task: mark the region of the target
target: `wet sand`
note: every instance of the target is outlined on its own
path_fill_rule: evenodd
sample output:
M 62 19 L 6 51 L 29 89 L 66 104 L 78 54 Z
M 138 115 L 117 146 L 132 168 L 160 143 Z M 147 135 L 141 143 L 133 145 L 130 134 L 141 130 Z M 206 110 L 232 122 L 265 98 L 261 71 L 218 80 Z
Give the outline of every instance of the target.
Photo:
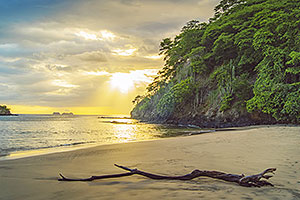
M 71 151 L 12 160 L 0 161 L 0 199 L 6 200 L 15 199 L 130 199 L 193 199 L 199 198 L 208 199 L 300 199 L 300 127 L 278 126 L 264 126 L 256 128 L 241 130 L 208 133 L 199 135 L 180 137 L 133 143 L 106 145 Z M 161 180 L 151 180 L 137 175 L 126 177 L 88 182 L 61 182 L 57 181 L 59 171 L 70 178 L 83 178 L 95 175 L 118 173 L 123 173 L 124 171 L 113 166 L 114 163 L 154 173 L 166 175 L 182 175 L 190 172 L 195 169 L 206 170 L 215 170 L 238 174 L 243 173 L 247 175 L 258 173 L 269 167 L 277 167 L 277 172 L 270 181 L 276 187 L 249 188 L 241 187 L 236 184 L 208 178 L 199 178 L 189 181 Z

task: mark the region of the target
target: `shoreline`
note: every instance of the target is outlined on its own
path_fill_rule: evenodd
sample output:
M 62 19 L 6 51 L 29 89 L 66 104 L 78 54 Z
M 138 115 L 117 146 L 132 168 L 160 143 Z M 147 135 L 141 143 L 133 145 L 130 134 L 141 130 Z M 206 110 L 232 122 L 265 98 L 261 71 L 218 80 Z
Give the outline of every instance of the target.
M 264 121 L 265 120 L 255 120 L 242 117 L 240 118 L 236 121 L 226 121 L 219 119 L 204 119 L 200 118 L 200 119 L 189 118 L 173 119 L 169 119 L 161 121 L 156 119 L 152 120 L 143 119 L 138 117 L 134 118 L 135 117 L 131 117 L 131 119 L 135 119 L 141 121 L 139 122 L 154 124 L 167 124 L 181 126 L 195 126 L 200 127 L 205 129 L 208 128 L 213 128 L 217 129 L 224 128 L 245 127 L 250 126 L 264 126 L 276 125 L 299 126 L 299 124 L 293 123 L 284 122 L 280 122 L 273 120 L 268 119 Z
M 0 156 L 0 161 L 11 160 L 25 158 L 29 157 L 45 155 L 55 153 L 74 151 L 82 149 L 91 148 L 99 146 L 111 145 L 127 143 L 138 142 L 157 140 L 170 138 L 185 137 L 195 135 L 211 133 L 215 132 L 228 131 L 246 130 L 250 129 L 261 128 L 265 126 L 263 125 L 259 126 L 254 126 L 236 127 L 217 129 L 205 129 L 193 127 L 190 128 L 195 128 L 195 129 L 185 133 L 186 134 L 172 136 L 164 138 L 165 137 L 159 138 L 155 138 L 146 140 L 130 141 L 118 143 L 87 143 L 83 144 L 66 146 L 54 147 L 49 147 L 18 151 L 8 152 L 8 154 L 6 155 Z
M 0 118 L 2 116 L 19 116 L 19 114 L 0 114 Z
M 163 140 L 163 139 L 187 137 L 198 135 L 207 134 L 211 134 L 217 132 L 225 132 L 229 131 L 233 132 L 247 130 L 264 128 L 275 127 L 299 127 L 296 125 L 282 124 L 263 125 L 243 126 L 238 127 L 218 128 L 214 129 L 202 128 L 191 127 L 191 131 L 185 132 L 180 135 L 176 135 L 168 137 L 154 138 L 150 139 L 133 141 L 129 141 L 117 143 L 87 143 L 83 144 L 66 146 L 54 147 L 50 147 L 35 149 L 19 151 L 9 152 L 9 155 L 0 156 L 0 162 L 8 160 L 12 160 L 26 158 L 51 154 L 67 152 L 98 147 L 101 146 L 114 145 L 130 143 L 135 143 L 148 141 Z M 174 124 L 169 124 L 172 125 Z
M 0 184 L 1 190 L 0 199 L 86 199 L 194 199 L 198 198 L 213 199 L 295 199 L 300 197 L 300 161 L 299 157 L 300 151 L 299 147 L 300 141 L 300 127 L 272 126 L 244 130 L 228 131 L 217 133 L 195 135 L 187 137 L 177 137 L 146 141 L 104 145 L 76 150 L 11 160 L 0 161 Z M 138 176 L 134 176 L 88 182 L 59 182 L 59 172 L 70 178 L 85 178 L 95 175 L 122 173 L 123 171 L 114 167 L 114 163 L 162 175 L 183 175 L 196 169 L 203 170 L 216 170 L 228 173 L 249 175 L 258 173 L 267 168 L 274 167 L 278 169 L 270 181 L 275 187 L 245 188 L 235 184 L 209 178 L 198 178 L 192 181 L 160 180 L 151 180 Z
M 49 147 L 37 149 L 28 150 L 11 152 L 6 156 L 0 156 L 0 164 L 4 161 L 11 160 L 15 160 L 19 159 L 35 157 L 42 156 L 59 153 L 70 152 L 85 149 L 94 148 L 102 146 L 117 145 L 122 144 L 133 143 L 149 141 L 164 139 L 168 139 L 166 138 L 153 138 L 153 139 L 134 141 L 129 141 L 118 143 L 102 143 L 104 144 L 97 143 L 81 144 L 73 146 L 69 146 L 53 147 L 54 148 Z M 174 136 L 177 137 L 181 137 L 179 136 Z

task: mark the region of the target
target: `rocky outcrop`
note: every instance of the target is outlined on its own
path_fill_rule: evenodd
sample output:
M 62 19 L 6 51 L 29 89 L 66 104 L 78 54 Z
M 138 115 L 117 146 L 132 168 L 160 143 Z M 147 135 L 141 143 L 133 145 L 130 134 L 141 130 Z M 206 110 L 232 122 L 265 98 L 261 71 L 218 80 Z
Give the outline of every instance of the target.
M 204 113 L 196 113 L 191 110 L 186 110 L 186 112 L 182 111 L 175 112 L 175 114 L 165 119 L 157 117 L 154 113 L 149 112 L 143 113 L 137 111 L 136 109 L 131 112 L 131 117 L 139 120 L 144 121 L 155 123 L 161 123 L 181 125 L 194 125 L 203 128 L 216 128 L 235 127 L 255 125 L 270 124 L 275 124 L 280 122 L 277 121 L 269 115 L 263 113 L 253 112 L 254 113 L 241 112 L 233 109 L 225 112 L 212 112 L 212 111 Z
M 12 115 L 9 108 L 6 108 L 8 107 L 4 105 L 0 105 L 0 115 Z

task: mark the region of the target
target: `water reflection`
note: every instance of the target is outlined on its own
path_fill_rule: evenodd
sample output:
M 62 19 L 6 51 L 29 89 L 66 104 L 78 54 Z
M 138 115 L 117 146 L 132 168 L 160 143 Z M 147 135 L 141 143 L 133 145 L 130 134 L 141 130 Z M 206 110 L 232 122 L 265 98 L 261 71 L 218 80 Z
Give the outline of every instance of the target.
M 68 146 L 74 146 L 93 143 L 94 144 L 107 144 L 134 141 L 139 141 L 165 137 L 170 137 L 179 135 L 183 135 L 192 130 L 189 128 L 173 126 L 141 123 L 137 120 L 120 117 L 82 116 L 71 116 L 35 115 L 21 115 L 17 117 L 0 117 L 0 155 L 6 155 L 12 152 L 40 149 L 61 147 Z
M 120 125 L 114 125 L 113 128 L 113 133 L 118 142 L 124 142 L 133 141 L 137 139 L 136 126 L 137 125 L 127 125 L 129 124 L 124 125 L 118 124 Z

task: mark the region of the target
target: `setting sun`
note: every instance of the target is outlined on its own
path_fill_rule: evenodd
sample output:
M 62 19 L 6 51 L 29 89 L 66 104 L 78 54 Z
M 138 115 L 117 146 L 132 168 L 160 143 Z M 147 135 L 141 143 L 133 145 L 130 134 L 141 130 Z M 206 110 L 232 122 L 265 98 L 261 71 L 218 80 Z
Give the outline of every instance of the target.
M 121 72 L 111 74 L 110 82 L 109 82 L 111 87 L 117 89 L 122 93 L 127 93 L 132 89 L 133 89 L 135 85 L 138 85 L 142 83 L 146 84 L 151 82 L 153 77 L 153 76 L 157 74 L 157 70 L 155 69 L 146 69 L 144 70 L 137 70 L 131 71 L 128 73 L 119 73 Z
M 124 93 L 128 93 L 129 90 L 133 88 L 134 84 L 134 80 L 131 78 L 131 74 L 129 73 L 114 73 L 111 78 L 110 83 L 111 87 L 114 88 L 118 89 L 120 92 Z

